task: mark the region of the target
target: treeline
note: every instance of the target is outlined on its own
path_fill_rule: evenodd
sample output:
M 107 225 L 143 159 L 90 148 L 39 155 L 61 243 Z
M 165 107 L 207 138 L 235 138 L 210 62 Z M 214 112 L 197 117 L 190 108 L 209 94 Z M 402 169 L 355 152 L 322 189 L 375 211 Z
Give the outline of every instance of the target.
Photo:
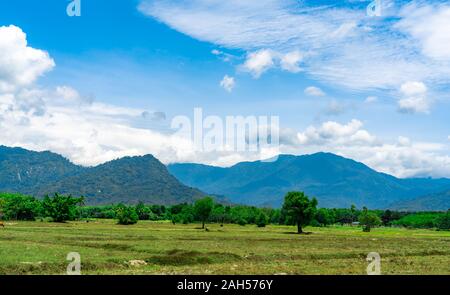
M 133 206 L 121 204 L 102 206 L 84 206 L 84 198 L 76 198 L 56 194 L 51 197 L 46 197 L 42 200 L 19 194 L 0 194 L 0 220 L 45 220 L 59 222 L 75 220 L 104 219 L 117 219 L 119 224 L 133 224 L 141 220 L 161 221 L 168 220 L 175 224 L 187 224 L 201 221 L 204 227 L 207 223 L 247 225 L 252 224 L 263 227 L 269 224 L 288 225 L 297 225 L 301 233 L 302 227 L 308 225 L 321 227 L 339 224 L 344 225 L 362 225 L 367 232 L 374 226 L 395 226 L 411 228 L 435 228 L 443 230 L 450 230 L 450 212 L 422 212 L 416 213 L 385 210 L 370 210 L 366 208 L 358 209 L 354 206 L 337 209 L 317 208 L 317 200 L 309 198 L 301 192 L 291 192 L 286 195 L 284 204 L 281 209 L 264 208 L 240 205 L 227 206 L 215 202 L 210 198 L 201 199 L 192 204 L 184 203 L 171 206 L 138 204 Z

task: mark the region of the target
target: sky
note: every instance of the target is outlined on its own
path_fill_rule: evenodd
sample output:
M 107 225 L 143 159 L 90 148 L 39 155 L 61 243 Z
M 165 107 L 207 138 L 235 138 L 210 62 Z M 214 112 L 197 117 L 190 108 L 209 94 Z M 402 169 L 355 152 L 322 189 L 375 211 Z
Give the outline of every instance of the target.
M 374 169 L 400 177 L 450 177 L 450 3 L 446 1 L 406 1 L 379 0 L 380 15 L 367 14 L 367 7 L 371 1 L 357 0 L 334 1 L 264 0 L 255 1 L 245 0 L 214 1 L 210 0 L 175 1 L 161 0 L 81 0 L 80 16 L 68 17 L 67 6 L 73 1 L 59 0 L 2 0 L 0 4 L 0 144 L 39 151 L 48 150 L 61 154 L 77 164 L 92 166 L 121 157 L 151 153 L 165 163 L 192 162 L 226 166 L 271 155 L 274 151 L 252 153 L 229 150 L 206 151 L 197 149 L 191 139 L 179 135 L 170 125 L 175 116 L 193 117 L 194 108 L 202 108 L 204 116 L 279 116 L 280 145 L 276 152 L 300 155 L 322 151 L 331 152 L 363 162 Z

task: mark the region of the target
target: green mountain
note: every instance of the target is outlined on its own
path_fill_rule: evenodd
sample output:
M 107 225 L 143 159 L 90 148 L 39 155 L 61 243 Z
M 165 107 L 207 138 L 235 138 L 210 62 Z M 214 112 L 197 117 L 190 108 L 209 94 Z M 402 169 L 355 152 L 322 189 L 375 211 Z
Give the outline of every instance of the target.
M 77 196 L 85 196 L 88 204 L 133 203 L 142 202 L 154 204 L 173 204 L 183 202 L 191 202 L 205 195 L 201 191 L 181 184 L 175 177 L 168 173 L 167 168 L 153 156 L 149 155 L 138 157 L 127 157 L 109 162 L 95 167 L 84 167 L 76 165 L 59 155 L 49 152 L 34 152 L 18 148 L 0 147 L 0 191 L 7 192 L 18 192 L 32 195 L 39 197 L 56 192 L 64 194 L 71 194 Z
M 329 153 L 317 153 L 317 154 L 301 156 L 283 155 L 279 156 L 277 160 L 272 162 L 262 161 L 240 163 L 228 168 L 224 168 L 195 164 L 173 164 L 168 166 L 169 171 L 182 182 L 188 185 L 197 187 L 206 192 L 223 195 L 233 202 L 258 205 L 280 206 L 287 191 L 300 190 L 318 198 L 320 207 L 348 207 L 354 204 L 359 207 L 366 206 L 370 208 L 387 208 L 395 202 L 412 199 L 419 196 L 450 189 L 450 179 L 400 179 L 374 170 L 361 163 Z
M 450 210 L 450 190 L 442 192 L 432 194 L 424 196 L 411 200 L 403 201 L 392 204 L 392 209 L 400 210 L 405 211 L 425 211 Z

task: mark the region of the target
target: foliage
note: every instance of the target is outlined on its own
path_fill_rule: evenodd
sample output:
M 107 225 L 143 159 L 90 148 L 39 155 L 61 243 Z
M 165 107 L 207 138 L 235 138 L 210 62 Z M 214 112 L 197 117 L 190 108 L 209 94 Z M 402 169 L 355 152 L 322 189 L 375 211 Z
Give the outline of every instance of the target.
M 310 223 L 313 219 L 315 215 L 318 202 L 315 198 L 310 199 L 302 192 L 289 192 L 285 197 L 283 208 L 286 212 L 289 217 L 290 215 L 297 225 L 298 234 L 303 232 L 302 228 Z
M 320 226 L 327 226 L 335 223 L 335 220 L 334 211 L 329 209 L 324 208 L 320 208 L 317 212 L 315 218 L 315 219 Z
M 420 213 L 408 214 L 400 219 L 393 222 L 393 225 L 404 226 L 402 227 L 413 228 L 431 228 L 435 227 L 437 218 L 438 218 L 443 215 L 443 213 L 431 212 L 422 212 Z
M 375 213 L 371 212 L 366 208 L 364 208 L 362 213 L 360 214 L 359 219 L 360 224 L 363 226 L 363 231 L 367 232 L 371 232 L 370 231 L 372 227 L 381 225 L 381 220 Z
M 0 212 L 3 219 L 10 220 L 34 220 L 40 213 L 41 207 L 39 201 L 32 197 L 19 194 L 0 194 Z
M 450 211 L 449 209 L 446 213 L 438 217 L 437 218 L 435 222 L 436 226 L 439 230 L 450 230 Z
M 260 213 L 257 218 L 256 221 L 256 225 L 259 227 L 264 227 L 266 226 L 268 222 L 268 218 L 266 214 L 264 212 L 260 212 Z
M 131 206 L 127 206 L 122 204 L 119 204 L 116 208 L 116 217 L 118 221 L 118 224 L 124 225 L 128 225 L 135 224 L 138 222 L 139 218 L 138 214 L 136 212 L 135 208 Z
M 202 222 L 202 227 L 204 230 L 205 226 L 205 223 L 208 219 L 213 209 L 214 205 L 214 201 L 211 197 L 206 197 L 204 198 L 196 201 L 194 205 L 195 214 L 198 219 Z
M 83 197 L 79 198 L 75 198 L 71 196 L 66 196 L 60 195 L 56 193 L 53 197 L 45 196 L 42 202 L 42 207 L 45 217 L 51 217 L 54 222 L 63 222 L 75 219 L 77 211 L 77 205 L 83 203 L 84 199 Z

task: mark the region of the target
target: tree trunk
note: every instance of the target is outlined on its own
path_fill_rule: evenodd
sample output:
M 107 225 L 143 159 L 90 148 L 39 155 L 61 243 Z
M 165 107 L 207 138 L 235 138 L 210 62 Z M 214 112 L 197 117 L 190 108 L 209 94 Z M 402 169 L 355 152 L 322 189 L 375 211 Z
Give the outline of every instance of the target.
M 298 234 L 304 233 L 303 232 L 302 227 L 300 223 L 297 224 L 298 230 Z
M 206 228 L 205 227 L 205 221 L 202 221 L 202 229 Z

